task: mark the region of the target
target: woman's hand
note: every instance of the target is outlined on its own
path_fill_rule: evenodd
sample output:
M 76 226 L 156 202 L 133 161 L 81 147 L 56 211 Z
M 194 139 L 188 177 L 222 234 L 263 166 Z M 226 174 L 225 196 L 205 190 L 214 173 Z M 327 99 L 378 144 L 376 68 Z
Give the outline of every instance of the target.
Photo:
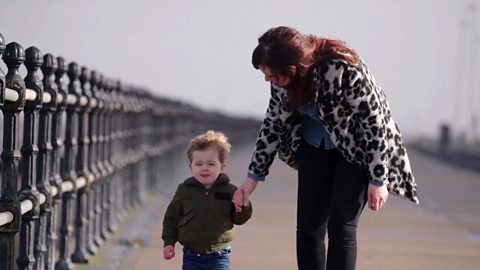
M 234 204 L 237 213 L 239 213 L 242 211 L 242 207 L 244 207 L 248 206 L 249 202 L 249 198 L 250 194 L 254 191 L 258 183 L 258 182 L 250 178 L 246 178 L 245 180 L 239 188 L 234 192 L 233 196 L 232 201 Z
M 388 198 L 388 193 L 387 186 L 385 185 L 381 186 L 377 186 L 370 184 L 368 188 L 368 206 L 371 210 L 376 211 L 380 210 L 384 205 L 386 202 Z
M 165 259 L 169 260 L 174 257 L 175 257 L 175 250 L 173 245 L 168 245 L 164 247 L 164 251 L 163 254 Z

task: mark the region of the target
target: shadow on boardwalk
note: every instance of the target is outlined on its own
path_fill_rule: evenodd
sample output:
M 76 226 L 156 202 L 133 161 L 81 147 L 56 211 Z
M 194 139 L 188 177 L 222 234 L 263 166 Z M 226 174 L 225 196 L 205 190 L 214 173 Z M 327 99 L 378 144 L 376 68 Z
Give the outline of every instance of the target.
M 480 175 L 473 172 L 459 169 L 429 158 L 412 150 L 411 154 L 412 164 L 419 186 L 421 204 L 417 206 L 401 199 L 391 196 L 385 208 L 379 214 L 366 209 L 359 225 L 359 238 L 358 269 L 378 270 L 410 269 L 408 270 L 443 269 L 477 269 L 480 264 L 480 201 L 477 194 L 480 189 Z M 266 183 L 260 184 L 252 199 L 254 211 L 254 216 L 246 225 L 236 227 L 237 236 L 233 243 L 232 269 L 265 270 L 296 269 L 295 249 L 296 174 L 285 165 L 275 162 Z M 145 206 L 134 211 L 128 216 L 124 225 L 88 266 L 77 266 L 77 269 L 157 269 L 168 270 L 181 269 L 182 252 L 180 246 L 176 247 L 176 257 L 169 261 L 163 260 L 163 244 L 161 238 L 161 226 L 164 210 L 178 183 L 189 175 L 186 164 L 181 164 L 176 173 L 178 181 L 165 188 L 163 193 L 156 196 L 151 196 Z M 227 171 L 235 184 L 239 185 L 243 180 L 251 152 L 251 145 L 240 149 L 234 148 L 227 167 Z

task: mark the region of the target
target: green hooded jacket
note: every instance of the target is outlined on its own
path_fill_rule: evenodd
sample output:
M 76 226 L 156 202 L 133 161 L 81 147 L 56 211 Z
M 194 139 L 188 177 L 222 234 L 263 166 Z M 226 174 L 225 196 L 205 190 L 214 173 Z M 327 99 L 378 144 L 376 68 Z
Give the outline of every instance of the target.
M 162 238 L 164 241 L 164 246 L 173 245 L 178 241 L 184 246 L 189 248 L 198 253 L 203 254 L 208 254 L 222 249 L 228 246 L 234 237 L 234 225 L 240 225 L 245 223 L 252 215 L 252 207 L 251 202 L 247 207 L 243 207 L 241 213 L 236 213 L 232 200 L 233 194 L 238 187 L 230 183 L 229 177 L 225 174 L 221 174 L 211 188 L 207 189 L 192 176 L 179 185 L 173 198 L 168 207 L 164 216 Z

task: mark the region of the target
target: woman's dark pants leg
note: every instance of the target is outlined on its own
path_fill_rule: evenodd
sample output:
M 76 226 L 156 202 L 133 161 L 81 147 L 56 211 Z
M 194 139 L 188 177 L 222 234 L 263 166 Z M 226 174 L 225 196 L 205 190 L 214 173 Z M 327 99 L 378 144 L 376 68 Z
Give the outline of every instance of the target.
M 365 205 L 367 198 L 366 190 L 367 186 L 366 174 L 345 160 L 336 149 L 318 149 L 303 142 L 297 155 L 298 169 L 297 242 L 297 258 L 299 270 L 330 270 L 355 269 L 357 251 L 356 246 L 356 231 L 359 217 Z M 328 230 L 328 256 L 325 244 L 325 237 Z

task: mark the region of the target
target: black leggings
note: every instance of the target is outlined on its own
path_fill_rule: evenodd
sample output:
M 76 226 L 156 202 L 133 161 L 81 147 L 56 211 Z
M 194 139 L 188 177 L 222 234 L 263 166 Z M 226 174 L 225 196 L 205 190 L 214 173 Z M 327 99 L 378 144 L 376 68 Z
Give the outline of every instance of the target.
M 357 247 L 356 236 L 358 220 L 367 200 L 367 192 L 368 182 L 365 173 L 344 159 L 337 149 L 327 149 L 317 148 L 303 142 L 297 155 L 298 169 L 297 238 L 297 262 L 300 270 L 351 270 L 356 268 Z M 326 254 L 325 237 L 328 230 L 328 255 Z

